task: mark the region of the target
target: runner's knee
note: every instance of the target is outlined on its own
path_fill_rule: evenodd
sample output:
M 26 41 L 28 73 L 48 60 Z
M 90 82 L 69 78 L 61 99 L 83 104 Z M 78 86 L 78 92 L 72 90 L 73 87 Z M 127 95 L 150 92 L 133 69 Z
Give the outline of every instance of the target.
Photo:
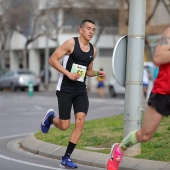
M 59 129 L 62 130 L 67 130 L 69 128 L 70 124 L 71 123 L 65 122 L 60 121 L 59 125 Z
M 70 127 L 67 125 L 62 125 L 64 124 L 60 125 L 60 130 L 66 130 Z
M 76 120 L 76 125 L 79 126 L 83 127 L 84 125 L 85 119 L 82 115 L 81 117 L 77 117 Z

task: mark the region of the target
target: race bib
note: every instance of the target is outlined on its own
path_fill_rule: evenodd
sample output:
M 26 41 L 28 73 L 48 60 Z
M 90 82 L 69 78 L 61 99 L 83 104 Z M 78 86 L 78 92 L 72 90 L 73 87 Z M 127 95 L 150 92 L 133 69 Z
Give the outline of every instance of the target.
M 73 63 L 71 70 L 71 73 L 75 73 L 79 74 L 80 77 L 77 79 L 77 81 L 84 82 L 85 74 L 86 76 L 86 71 L 87 67 L 85 66 L 80 65 Z

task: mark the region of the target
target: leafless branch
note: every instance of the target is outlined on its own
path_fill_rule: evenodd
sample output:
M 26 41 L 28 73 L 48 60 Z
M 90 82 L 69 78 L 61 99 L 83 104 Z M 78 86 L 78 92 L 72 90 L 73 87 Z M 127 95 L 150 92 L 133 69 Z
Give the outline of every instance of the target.
M 162 2 L 164 5 L 166 9 L 170 16 L 170 0 L 169 1 L 169 7 L 168 5 L 165 1 L 165 0 L 162 1 Z
M 147 24 L 148 24 L 154 15 L 159 4 L 161 0 L 157 0 L 157 1 L 150 16 L 147 18 L 146 23 Z

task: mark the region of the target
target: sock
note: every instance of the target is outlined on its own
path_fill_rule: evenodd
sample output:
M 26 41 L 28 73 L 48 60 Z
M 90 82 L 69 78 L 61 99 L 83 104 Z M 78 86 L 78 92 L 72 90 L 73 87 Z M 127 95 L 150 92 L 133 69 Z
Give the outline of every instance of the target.
M 69 156 L 70 158 L 70 154 L 71 155 L 73 151 L 76 146 L 77 145 L 69 141 L 69 143 L 65 154 L 64 157 Z
M 48 120 L 50 124 L 53 124 L 53 119 L 56 117 L 52 116 L 49 116 Z
M 131 132 L 124 138 L 119 147 L 123 147 L 123 148 L 127 149 L 138 143 L 137 139 L 136 138 L 136 131 L 133 131 Z

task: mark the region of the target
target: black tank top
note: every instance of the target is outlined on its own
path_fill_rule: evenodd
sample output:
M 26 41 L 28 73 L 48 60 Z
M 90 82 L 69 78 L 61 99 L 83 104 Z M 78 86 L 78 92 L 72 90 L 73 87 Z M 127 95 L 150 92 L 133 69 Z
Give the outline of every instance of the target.
M 90 49 L 88 52 L 84 52 L 81 50 L 79 42 L 78 37 L 75 37 L 74 40 L 75 40 L 75 44 L 73 52 L 69 55 L 65 55 L 63 58 L 63 62 L 62 63 L 63 67 L 67 69 L 70 72 L 76 72 L 81 76 L 77 81 L 73 81 L 69 79 L 69 78 L 61 73 L 60 74 L 56 90 L 66 92 L 86 92 L 86 82 L 85 84 L 86 78 L 86 72 L 89 65 L 93 60 L 94 58 L 94 50 L 93 46 L 89 41 Z

